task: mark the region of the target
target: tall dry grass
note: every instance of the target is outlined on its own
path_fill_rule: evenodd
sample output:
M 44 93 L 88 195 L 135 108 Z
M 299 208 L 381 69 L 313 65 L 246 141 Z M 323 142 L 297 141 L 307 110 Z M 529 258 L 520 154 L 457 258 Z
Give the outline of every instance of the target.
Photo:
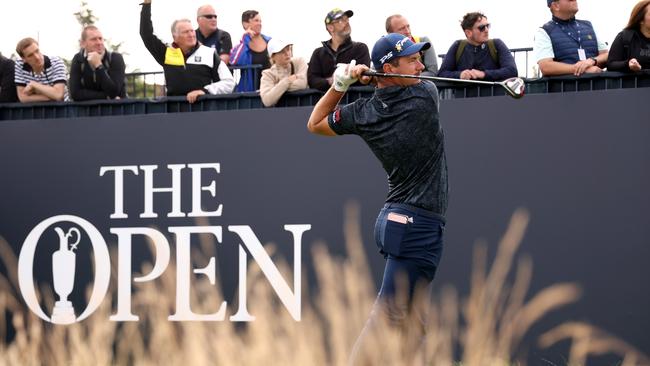
M 376 295 L 361 239 L 358 207 L 350 204 L 346 209 L 345 232 L 347 257 L 339 258 L 329 254 L 326 243 L 317 243 L 311 247 L 318 291 L 312 294 L 308 285 L 303 288 L 302 321 L 295 322 L 277 299 L 257 265 L 249 265 L 249 292 L 248 310 L 257 320 L 247 324 L 225 322 L 169 322 L 166 317 L 175 311 L 175 267 L 172 262 L 161 278 L 152 282 L 134 283 L 133 312 L 141 317 L 139 322 L 118 323 L 109 321 L 111 302 L 107 299 L 93 315 L 82 322 L 67 326 L 57 326 L 46 323 L 27 311 L 17 290 L 16 258 L 8 244 L 0 239 L 0 255 L 8 269 L 8 278 L 0 277 L 0 331 L 4 340 L 9 323 L 15 330 L 15 338 L 10 344 L 0 343 L 0 365 L 179 365 L 345 365 L 353 345 L 368 316 Z M 532 260 L 525 256 L 517 259 L 515 254 L 523 238 L 529 218 L 527 212 L 519 209 L 514 215 L 498 247 L 494 263 L 488 264 L 485 244 L 476 247 L 469 295 L 461 299 L 455 289 L 446 286 L 430 303 L 426 340 L 416 351 L 405 353 L 403 332 L 382 322 L 371 340 L 376 351 L 366 355 L 367 363 L 373 365 L 508 365 L 525 363 L 513 358 L 524 336 L 531 326 L 550 311 L 577 300 L 580 294 L 579 286 L 571 283 L 555 284 L 531 296 L 527 294 L 532 272 Z M 549 346 L 563 339 L 572 339 L 572 346 L 568 359 L 570 365 L 584 365 L 591 354 L 614 353 L 624 357 L 624 365 L 650 365 L 648 357 L 627 344 L 589 325 L 569 322 L 549 331 L 540 338 L 541 346 Z M 196 313 L 211 313 L 218 309 L 223 299 L 220 289 L 205 280 L 196 280 L 191 291 L 193 308 Z M 192 255 L 196 267 L 205 266 L 204 259 L 216 255 L 213 243 L 206 237 L 201 237 L 201 249 Z M 275 254 L 275 260 L 285 278 L 290 278 L 290 266 Z M 50 290 L 44 290 L 51 306 L 53 296 Z M 274 253 L 274 244 L 267 244 L 267 251 Z M 141 273 L 148 273 L 151 265 L 144 265 Z M 229 303 L 230 316 L 237 305 Z M 514 270 L 514 282 L 509 280 Z

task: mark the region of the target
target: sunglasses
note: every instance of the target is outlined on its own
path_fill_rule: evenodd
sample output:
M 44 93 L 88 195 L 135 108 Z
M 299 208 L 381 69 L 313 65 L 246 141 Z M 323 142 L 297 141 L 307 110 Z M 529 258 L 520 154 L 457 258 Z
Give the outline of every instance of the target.
M 203 17 L 207 19 L 217 19 L 217 15 L 213 14 L 210 14 L 206 15 L 201 15 L 201 17 Z
M 477 27 L 478 30 L 482 32 L 483 32 L 487 29 L 489 30 L 491 26 L 491 25 L 489 22 L 488 24 L 484 24 Z

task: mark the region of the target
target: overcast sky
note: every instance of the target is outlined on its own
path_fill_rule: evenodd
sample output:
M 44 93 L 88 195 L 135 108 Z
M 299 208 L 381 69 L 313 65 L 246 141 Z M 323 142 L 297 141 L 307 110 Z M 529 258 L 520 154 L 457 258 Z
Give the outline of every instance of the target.
M 215 1 L 197 0 L 174 1 L 170 0 L 153 0 L 153 20 L 155 33 L 165 42 L 171 42 L 170 24 L 175 18 L 191 18 L 196 27 L 196 8 L 208 2 L 217 10 L 219 28 L 229 31 L 235 45 L 242 36 L 241 14 L 244 10 L 255 9 L 261 13 L 264 34 L 281 38 L 294 43 L 294 54 L 308 59 L 320 42 L 329 38 L 323 23 L 325 15 L 331 8 L 338 7 L 355 11 L 351 21 L 353 40 L 365 42 L 370 48 L 384 32 L 384 21 L 389 14 L 400 13 L 407 17 L 414 35 L 427 35 L 432 41 L 437 53 L 445 53 L 454 40 L 464 37 L 458 22 L 466 12 L 482 11 L 492 25 L 491 38 L 500 38 L 511 48 L 532 47 L 535 29 L 551 18 L 545 0 L 469 0 L 420 2 L 349 0 L 310 2 L 312 1 L 260 0 Z M 21 38 L 30 36 L 39 39 L 43 54 L 71 58 L 77 52 L 80 27 L 72 14 L 80 9 L 81 0 L 27 0 L 6 2 L 0 15 L 1 53 L 6 56 L 14 53 L 15 45 Z M 139 24 L 140 0 L 86 0 L 99 18 L 96 24 L 107 38 L 116 43 L 123 42 L 127 70 L 156 71 L 161 69 L 145 49 L 139 36 Z M 638 0 L 623 0 L 608 2 L 581 0 L 578 18 L 592 21 L 600 37 L 610 44 L 616 35 L 626 25 L 631 9 Z

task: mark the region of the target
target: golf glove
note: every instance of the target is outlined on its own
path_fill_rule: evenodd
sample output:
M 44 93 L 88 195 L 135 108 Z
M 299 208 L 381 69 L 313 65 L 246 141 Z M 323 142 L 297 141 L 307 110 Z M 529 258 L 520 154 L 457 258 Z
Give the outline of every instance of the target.
M 356 60 L 351 60 L 350 64 L 338 64 L 336 69 L 334 73 L 334 89 L 339 92 L 346 92 L 350 85 L 354 84 L 357 80 L 357 78 L 353 78 L 350 74 L 352 69 L 356 66 Z

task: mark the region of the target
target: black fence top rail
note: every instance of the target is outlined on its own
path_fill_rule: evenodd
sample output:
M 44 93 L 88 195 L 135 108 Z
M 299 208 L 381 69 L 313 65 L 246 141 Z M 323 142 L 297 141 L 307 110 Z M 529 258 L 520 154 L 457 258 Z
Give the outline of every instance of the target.
M 118 116 L 161 113 L 174 113 L 229 110 L 240 110 L 264 108 L 258 92 L 251 92 L 212 96 L 203 96 L 194 104 L 188 103 L 185 97 L 171 97 L 112 100 L 103 100 L 78 102 L 19 103 L 0 104 L 0 120 L 21 120 L 67 118 L 101 116 Z M 606 72 L 599 74 L 584 75 L 580 77 L 567 76 L 533 79 L 526 79 L 526 94 L 542 94 L 637 88 L 650 88 L 650 71 L 636 73 L 624 73 Z M 501 96 L 505 95 L 503 88 L 496 86 L 477 86 L 441 82 L 437 84 L 442 99 L 454 99 Z M 302 107 L 315 105 L 323 93 L 312 88 L 299 91 L 287 93 L 281 98 L 276 107 Z M 372 96 L 373 86 L 351 88 L 345 95 L 342 103 L 348 103 L 360 98 Z

